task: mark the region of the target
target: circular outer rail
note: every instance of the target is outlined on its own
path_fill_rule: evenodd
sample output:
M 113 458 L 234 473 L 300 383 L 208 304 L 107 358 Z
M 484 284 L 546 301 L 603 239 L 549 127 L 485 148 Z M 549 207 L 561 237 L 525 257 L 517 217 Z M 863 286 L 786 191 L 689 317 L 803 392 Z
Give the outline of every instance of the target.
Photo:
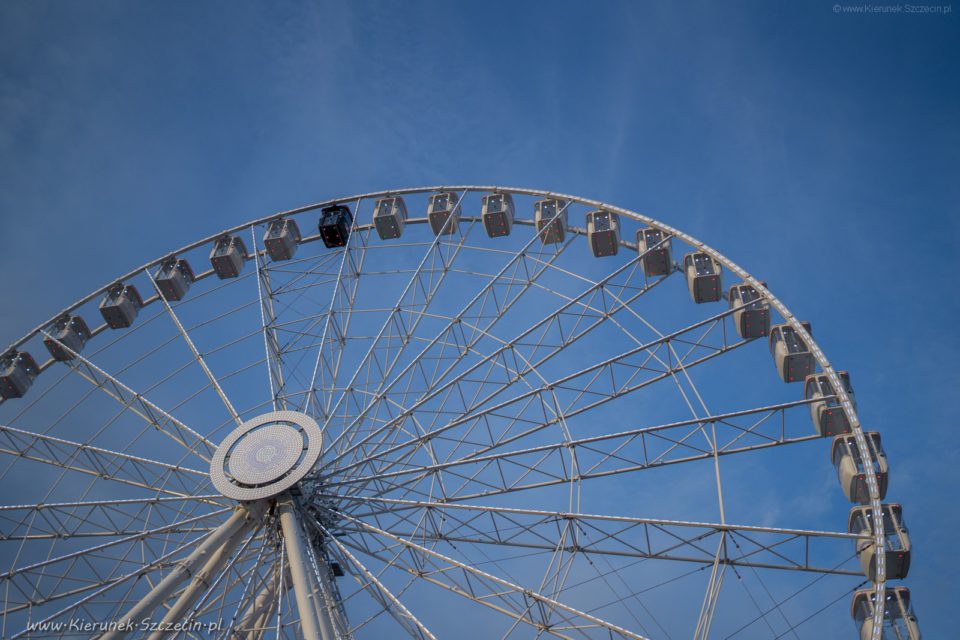
M 463 185 L 438 185 L 427 187 L 416 187 L 378 191 L 332 199 L 276 213 L 235 226 L 211 235 L 151 261 L 123 275 L 75 302 L 36 327 L 5 349 L 4 353 L 18 348 L 47 329 L 60 317 L 102 295 L 115 283 L 127 280 L 153 267 L 159 266 L 164 259 L 184 253 L 210 243 L 226 234 L 230 234 L 276 219 L 317 210 L 331 205 L 375 199 L 384 197 L 455 191 L 462 194 L 499 192 L 518 195 L 561 199 L 628 217 L 660 230 L 709 255 L 719 261 L 724 267 L 750 285 L 777 311 L 809 347 L 818 365 L 828 377 L 849 422 L 862 459 L 868 460 L 872 457 L 855 409 L 835 370 L 812 336 L 794 315 L 763 283 L 720 252 L 697 239 L 673 227 L 648 216 L 594 199 L 537 189 L 495 186 Z M 884 523 L 878 483 L 874 474 L 865 474 L 873 517 L 875 549 L 885 549 Z M 885 553 L 877 553 L 876 579 L 874 583 L 876 603 L 884 602 L 886 583 Z M 874 612 L 873 640 L 881 640 L 884 615 L 884 606 L 877 606 Z M 209 277 L 211 271 L 196 274 L 197 280 Z M 308 236 L 302 241 L 316 241 L 320 236 Z M 50 365 L 49 361 L 40 366 L 41 372 Z M 570 228 L 571 233 L 583 233 L 582 230 Z M 355 224 L 354 229 L 370 226 Z M 154 294 L 146 303 L 158 299 Z

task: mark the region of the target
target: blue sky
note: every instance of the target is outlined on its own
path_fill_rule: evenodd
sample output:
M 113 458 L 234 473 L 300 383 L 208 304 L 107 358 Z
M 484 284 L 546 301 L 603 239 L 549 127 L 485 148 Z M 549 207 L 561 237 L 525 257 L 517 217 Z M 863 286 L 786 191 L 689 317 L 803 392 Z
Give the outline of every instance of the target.
M 959 557 L 954 545 L 960 517 L 952 491 L 960 481 L 956 275 L 960 269 L 960 97 L 958 15 L 852 15 L 833 12 L 833 2 L 781 3 L 393 2 L 334 3 L 166 2 L 15 2 L 0 4 L 0 291 L 0 342 L 11 341 L 74 300 L 156 255 L 248 219 L 326 198 L 394 187 L 447 183 L 531 186 L 593 197 L 652 215 L 703 239 L 767 282 L 795 313 L 812 320 L 819 343 L 837 366 L 852 371 L 863 420 L 882 431 L 893 465 L 891 498 L 904 504 L 917 548 L 910 581 L 927 633 L 945 635 Z

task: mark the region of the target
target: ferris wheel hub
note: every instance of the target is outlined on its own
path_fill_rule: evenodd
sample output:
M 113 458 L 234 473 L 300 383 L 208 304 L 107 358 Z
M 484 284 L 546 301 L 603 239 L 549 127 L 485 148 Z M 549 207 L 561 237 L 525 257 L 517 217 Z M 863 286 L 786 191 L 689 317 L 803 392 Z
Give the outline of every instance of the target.
M 212 458 L 210 475 L 214 486 L 226 497 L 244 501 L 264 499 L 280 494 L 300 481 L 312 468 L 319 458 L 322 448 L 322 433 L 316 421 L 308 415 L 293 411 L 275 411 L 255 417 L 236 428 L 223 440 Z

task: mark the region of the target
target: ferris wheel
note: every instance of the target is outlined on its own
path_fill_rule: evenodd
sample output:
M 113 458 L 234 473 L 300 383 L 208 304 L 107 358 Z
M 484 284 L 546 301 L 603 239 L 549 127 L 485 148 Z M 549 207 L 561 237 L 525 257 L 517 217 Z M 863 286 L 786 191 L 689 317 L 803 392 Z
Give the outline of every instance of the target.
M 811 325 L 796 318 L 762 282 L 707 245 L 665 223 L 603 202 L 540 190 L 477 186 L 446 186 L 385 191 L 331 200 L 247 222 L 150 261 L 81 299 L 12 344 L 0 361 L 0 581 L 4 638 L 77 636 L 169 638 L 661 638 L 840 637 L 920 639 L 918 622 L 905 585 L 911 546 L 900 505 L 887 502 L 889 464 L 878 433 L 860 425 L 849 373 L 835 370 L 815 342 Z

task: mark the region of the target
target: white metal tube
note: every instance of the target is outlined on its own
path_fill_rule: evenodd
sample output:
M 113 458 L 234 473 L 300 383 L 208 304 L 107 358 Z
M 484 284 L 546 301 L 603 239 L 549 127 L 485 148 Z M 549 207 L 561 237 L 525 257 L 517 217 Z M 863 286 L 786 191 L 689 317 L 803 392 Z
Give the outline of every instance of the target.
M 302 635 L 307 640 L 337 640 L 330 622 L 317 597 L 317 587 L 309 570 L 309 562 L 305 548 L 303 532 L 291 496 L 284 496 L 278 500 L 278 514 L 286 548 L 297 606 L 300 617 Z
M 167 574 L 152 590 L 117 621 L 116 628 L 106 632 L 101 636 L 101 640 L 117 640 L 127 635 L 129 625 L 148 617 L 157 607 L 171 596 L 179 585 L 191 576 L 198 566 L 206 562 L 210 555 L 247 525 L 247 520 L 254 516 L 247 508 L 240 506 L 234 512 L 232 516 L 212 533 L 186 558 L 177 564 L 173 571 Z M 262 512 L 262 506 L 258 511 Z
M 245 520 L 243 525 L 215 551 L 210 556 L 207 561 L 199 571 L 194 574 L 190 583 L 183 591 L 161 620 L 160 627 L 149 636 L 148 640 L 161 640 L 170 634 L 164 630 L 179 622 L 185 622 L 184 617 L 202 594 L 209 588 L 212 580 L 222 569 L 239 544 L 255 523 L 250 520 Z

